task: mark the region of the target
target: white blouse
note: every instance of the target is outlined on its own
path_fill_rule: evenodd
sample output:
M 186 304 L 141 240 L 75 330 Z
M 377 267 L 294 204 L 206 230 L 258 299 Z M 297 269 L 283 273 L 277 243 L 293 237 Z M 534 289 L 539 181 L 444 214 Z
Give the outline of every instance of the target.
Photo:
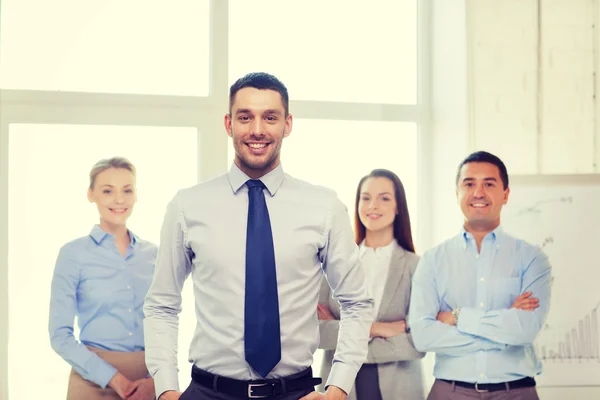
M 376 248 L 371 248 L 366 245 L 364 240 L 359 246 L 360 252 L 361 262 L 363 266 L 368 284 L 369 290 L 374 299 L 374 306 L 373 310 L 375 319 L 377 317 L 387 279 L 389 268 L 394 250 L 398 245 L 394 238 L 391 243 L 385 246 Z

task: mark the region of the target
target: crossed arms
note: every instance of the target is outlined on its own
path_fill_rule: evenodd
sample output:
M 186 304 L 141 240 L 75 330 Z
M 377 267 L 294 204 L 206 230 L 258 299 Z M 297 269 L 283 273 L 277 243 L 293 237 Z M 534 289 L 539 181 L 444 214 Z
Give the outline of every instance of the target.
M 504 309 L 485 310 L 472 307 L 463 307 L 459 313 L 458 325 L 450 312 L 440 312 L 441 302 L 436 286 L 434 265 L 427 254 L 422 258 L 414 276 L 409 315 L 409 324 L 411 328 L 416 349 L 451 356 L 458 356 L 477 351 L 501 350 L 510 345 L 526 345 L 532 343 L 546 320 L 550 305 L 551 279 L 551 268 L 545 255 L 538 253 L 529 264 L 525 266 L 522 278 L 522 292 L 510 308 Z

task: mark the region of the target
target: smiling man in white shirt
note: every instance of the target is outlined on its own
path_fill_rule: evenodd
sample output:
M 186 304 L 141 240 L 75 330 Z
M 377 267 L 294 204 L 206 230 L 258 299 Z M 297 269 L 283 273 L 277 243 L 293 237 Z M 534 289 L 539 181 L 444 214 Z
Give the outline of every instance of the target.
M 236 154 L 229 172 L 214 179 L 180 191 L 170 203 L 163 225 L 154 281 L 145 302 L 146 361 L 150 372 L 155 379 L 156 393 L 161 400 L 185 400 L 202 399 L 231 400 L 255 398 L 278 400 L 316 399 L 343 400 L 352 387 L 355 376 L 366 356 L 373 302 L 368 294 L 356 244 L 346 209 L 333 191 L 294 178 L 284 173 L 279 159 L 283 139 L 291 133 L 293 119 L 289 111 L 287 89 L 276 77 L 265 73 L 251 73 L 237 80 L 230 89 L 230 110 L 224 119 L 225 129 L 232 139 Z M 316 312 L 320 285 L 324 273 L 343 309 L 339 345 L 325 395 L 313 391 L 320 380 L 312 378 L 311 363 L 319 341 L 319 325 Z M 183 394 L 179 392 L 177 377 L 177 337 L 182 287 L 190 272 L 193 280 L 197 323 L 189 357 L 192 363 L 192 382 Z

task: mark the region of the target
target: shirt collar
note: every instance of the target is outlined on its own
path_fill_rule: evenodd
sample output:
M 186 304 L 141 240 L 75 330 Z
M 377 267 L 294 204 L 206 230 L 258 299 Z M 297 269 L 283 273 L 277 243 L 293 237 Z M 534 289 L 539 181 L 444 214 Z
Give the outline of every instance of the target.
M 258 179 L 261 180 L 269 192 L 271 196 L 274 196 L 283 183 L 285 176 L 280 162 L 277 167 Z M 228 174 L 228 178 L 233 192 L 236 193 L 244 186 L 247 180 L 251 179 L 233 162 Z
M 501 225 L 500 225 L 492 231 L 487 234 L 484 238 L 484 240 L 488 240 L 489 239 L 493 241 L 495 241 L 501 237 L 504 233 L 504 231 Z M 464 225 L 461 228 L 460 234 L 464 241 L 467 242 L 470 240 L 473 240 L 473 235 L 465 230 Z
M 92 229 L 89 235 L 94 240 L 97 245 L 101 244 L 104 239 L 108 236 L 113 236 L 106 232 L 96 223 Z M 131 230 L 127 230 L 131 239 L 130 246 L 133 247 L 140 240 Z
M 365 241 L 364 239 L 360 244 L 359 247 L 360 256 L 362 257 L 364 253 L 368 250 L 373 250 L 371 251 L 378 253 L 376 254 L 382 255 L 391 254 L 391 253 L 395 248 L 400 247 L 397 243 L 398 242 L 394 239 L 387 245 L 374 249 L 366 246 Z

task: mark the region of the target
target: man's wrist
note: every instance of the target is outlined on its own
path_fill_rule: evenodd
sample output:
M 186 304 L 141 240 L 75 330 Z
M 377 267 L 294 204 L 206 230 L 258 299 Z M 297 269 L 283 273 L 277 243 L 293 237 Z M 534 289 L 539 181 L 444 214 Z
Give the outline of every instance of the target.
M 345 391 L 338 387 L 333 385 L 331 385 L 327 387 L 326 393 L 331 394 L 336 396 L 335 399 L 345 399 L 347 398 L 347 394 Z
M 176 393 L 177 392 L 173 390 L 169 390 L 164 392 L 158 397 L 158 400 L 165 400 L 169 399 L 172 394 Z

